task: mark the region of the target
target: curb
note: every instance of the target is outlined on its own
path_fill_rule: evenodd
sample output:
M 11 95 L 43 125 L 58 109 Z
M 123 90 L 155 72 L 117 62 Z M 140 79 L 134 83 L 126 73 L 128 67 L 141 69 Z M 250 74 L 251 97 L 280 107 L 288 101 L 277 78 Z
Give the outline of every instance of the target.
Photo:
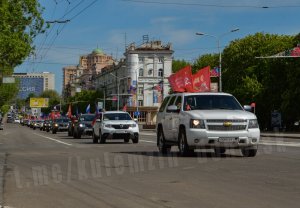
M 285 138 L 296 139 L 300 139 L 300 133 L 298 137 L 298 135 L 294 135 L 280 134 L 263 134 L 265 133 L 261 134 L 261 137 L 270 137 L 277 138 L 275 137 L 280 138 Z

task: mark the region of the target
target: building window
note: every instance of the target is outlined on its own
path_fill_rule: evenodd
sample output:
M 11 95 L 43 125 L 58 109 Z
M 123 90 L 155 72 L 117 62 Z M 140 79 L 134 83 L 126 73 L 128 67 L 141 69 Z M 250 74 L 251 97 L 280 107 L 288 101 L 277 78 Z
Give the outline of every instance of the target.
M 163 77 L 163 69 L 161 67 L 158 71 L 158 77 Z
M 144 58 L 143 57 L 139 57 L 139 62 L 143 62 L 144 60 Z
M 158 57 L 158 62 L 161 63 L 164 61 L 164 58 L 160 57 L 159 59 Z
M 140 68 L 139 71 L 139 76 L 144 76 L 143 69 L 144 68 Z
M 153 72 L 153 69 L 149 69 L 148 71 L 148 75 L 151 76 Z

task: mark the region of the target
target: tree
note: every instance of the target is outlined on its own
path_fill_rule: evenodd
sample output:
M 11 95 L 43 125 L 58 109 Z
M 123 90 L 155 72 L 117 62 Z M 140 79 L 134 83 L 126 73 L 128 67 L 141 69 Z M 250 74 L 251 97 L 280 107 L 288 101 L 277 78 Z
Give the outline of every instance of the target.
M 175 73 L 186 66 L 190 65 L 192 65 L 184 60 L 173 60 L 172 63 L 172 72 Z
M 200 56 L 193 64 L 193 71 L 194 73 L 200 69 L 201 69 L 207 66 L 214 67 L 219 65 L 219 55 L 217 54 L 207 54 Z
M 60 104 L 61 104 L 61 98 L 57 91 L 53 90 L 46 90 L 40 94 L 39 97 L 44 98 L 49 98 L 49 106 L 48 108 L 44 108 L 43 107 L 42 112 L 47 114 L 51 112 L 52 109 L 53 111 L 54 106 L 56 106 Z
M 290 92 L 298 88 L 297 86 L 287 89 L 287 86 L 291 86 L 290 79 L 291 68 L 292 66 L 292 59 L 260 59 L 255 57 L 270 56 L 294 47 L 293 36 L 281 35 L 276 35 L 260 33 L 256 33 L 256 34 L 248 36 L 242 39 L 231 42 L 229 46 L 224 49 L 222 65 L 223 86 L 224 91 L 234 94 L 243 104 L 249 104 L 252 102 L 257 102 L 257 114 L 262 128 L 270 128 L 271 114 L 274 110 L 278 110 L 285 116 L 287 112 L 282 105 L 283 101 L 291 98 Z M 291 108 L 290 104 L 285 104 Z
M 9 103 L 12 98 L 16 96 L 17 90 L 17 84 L 3 84 L 2 79 L 4 75 L 12 75 L 15 67 L 23 62 L 25 58 L 29 56 L 33 52 L 34 48 L 33 44 L 33 39 L 40 33 L 44 32 L 44 21 L 41 16 L 42 10 L 40 5 L 37 0 L 1 0 L 0 3 L 0 69 L 0 95 L 1 93 L 0 107 L 5 104 Z

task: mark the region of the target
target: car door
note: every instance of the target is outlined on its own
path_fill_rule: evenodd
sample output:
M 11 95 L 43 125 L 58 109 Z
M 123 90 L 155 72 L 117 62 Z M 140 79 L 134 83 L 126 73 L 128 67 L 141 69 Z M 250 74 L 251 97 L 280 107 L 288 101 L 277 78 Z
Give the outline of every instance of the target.
M 168 104 L 166 109 L 165 110 L 164 121 L 162 121 L 164 135 L 166 140 L 172 141 L 173 139 L 173 130 L 172 132 L 173 127 L 172 120 L 172 116 L 173 112 L 169 111 L 168 108 L 169 106 L 173 105 L 176 98 L 176 96 L 172 96 Z
M 176 105 L 178 110 L 177 112 L 173 112 L 171 115 L 171 123 L 170 121 L 171 129 L 171 136 L 170 140 L 172 141 L 176 141 L 178 140 L 179 126 L 180 121 L 179 120 L 179 114 L 182 109 L 182 96 L 180 95 L 178 96 L 177 96 L 175 100 L 174 105 Z

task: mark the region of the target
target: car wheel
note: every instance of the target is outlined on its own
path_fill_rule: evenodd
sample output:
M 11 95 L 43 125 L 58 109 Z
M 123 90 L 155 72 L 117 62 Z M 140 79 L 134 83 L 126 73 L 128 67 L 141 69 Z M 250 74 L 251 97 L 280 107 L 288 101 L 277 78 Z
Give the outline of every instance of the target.
M 130 139 L 128 138 L 124 138 L 124 142 L 127 143 L 129 143 Z
M 216 156 L 220 156 L 226 152 L 226 149 L 224 148 L 215 148 L 214 151 Z
M 81 139 L 81 133 L 79 131 L 76 136 L 78 136 L 75 138 L 80 139 Z
M 101 144 L 104 144 L 106 142 L 106 138 L 102 135 L 101 131 L 99 131 L 99 140 Z
M 56 131 L 54 130 L 52 130 L 52 134 L 56 134 Z
M 134 135 L 134 139 L 133 137 L 132 142 L 136 144 L 137 143 L 139 142 L 139 136 L 138 135 Z
M 255 157 L 257 153 L 257 148 L 253 148 L 251 149 L 247 148 L 243 148 L 242 150 L 241 148 L 242 155 L 245 157 Z
M 68 129 L 68 136 L 72 136 L 70 131 Z
M 180 156 L 187 156 L 192 153 L 193 153 L 193 150 L 190 150 L 188 145 L 187 143 L 185 130 L 184 129 L 180 129 L 179 134 L 178 142 L 179 152 Z
M 157 134 L 157 146 L 159 150 L 160 153 L 164 154 L 168 154 L 170 152 L 171 148 L 171 146 L 170 145 L 166 145 L 165 142 L 165 140 L 162 128 L 160 127 Z
M 98 143 L 98 137 L 96 136 L 94 131 L 93 130 L 92 139 L 93 139 L 93 143 Z

